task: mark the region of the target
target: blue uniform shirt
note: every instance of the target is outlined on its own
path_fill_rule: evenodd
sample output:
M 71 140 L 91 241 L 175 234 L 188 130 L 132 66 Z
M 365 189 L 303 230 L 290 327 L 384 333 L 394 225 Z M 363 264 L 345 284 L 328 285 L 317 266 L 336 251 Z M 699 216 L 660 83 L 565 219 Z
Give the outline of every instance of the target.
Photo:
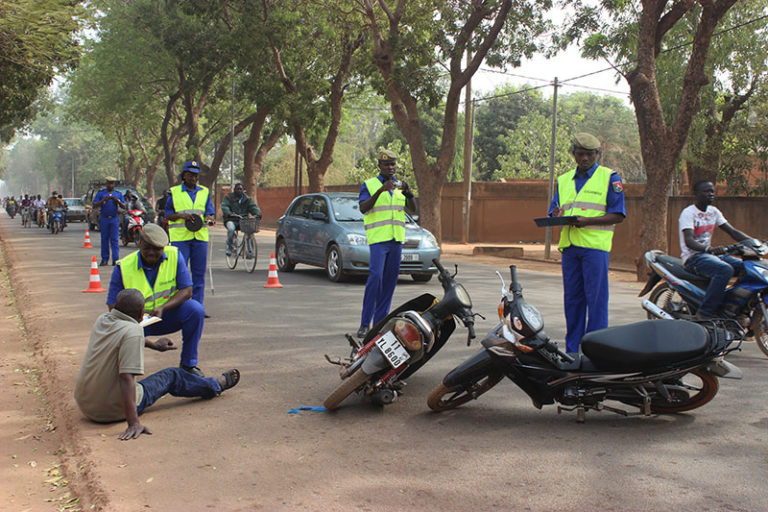
M 187 192 L 194 203 L 198 191 L 202 191 L 202 187 L 198 186 L 193 190 L 189 189 L 185 183 L 182 183 L 181 188 L 182 192 Z M 165 215 L 167 216 L 171 214 L 176 213 L 174 207 L 172 194 L 169 194 L 165 206 Z M 204 212 L 205 215 L 214 215 L 215 213 L 211 199 L 211 195 L 209 193 Z
M 365 201 L 371 198 L 371 194 L 369 192 L 365 183 L 363 183 L 360 190 L 359 197 L 358 201 L 361 202 Z M 377 177 L 382 184 L 385 182 L 384 178 L 380 173 Z M 394 191 L 389 191 L 390 195 L 392 195 Z M 394 181 L 397 183 L 397 180 Z
M 115 218 L 118 214 L 118 206 L 114 201 L 108 200 L 101 206 L 100 215 L 109 218 Z M 93 202 L 97 202 L 110 195 L 110 193 L 106 188 L 99 191 L 94 198 Z M 111 195 L 124 203 L 125 201 L 123 196 L 118 190 L 113 190 Z
M 611 176 L 606 201 L 606 213 L 619 213 L 626 218 L 625 201 L 621 179 L 617 173 L 613 173 Z M 578 193 L 587 181 L 594 173 L 599 164 L 595 163 L 582 177 L 577 171 L 574 176 L 575 188 Z M 556 188 L 551 205 L 550 203 L 548 214 L 551 215 L 554 208 L 559 205 L 559 198 L 558 191 Z
M 186 261 L 180 251 L 178 257 L 176 279 L 176 286 L 178 290 L 193 286 L 193 283 L 187 265 Z M 113 270 L 110 282 L 107 299 L 107 305 L 115 304 L 116 300 L 117 294 L 124 289 L 122 278 L 121 268 L 119 264 Z M 150 286 L 154 286 L 159 268 L 159 263 L 157 268 L 149 267 L 144 265 L 140 252 L 138 258 L 138 268 L 142 268 L 144 271 Z M 166 255 L 162 253 L 161 262 L 167 259 Z

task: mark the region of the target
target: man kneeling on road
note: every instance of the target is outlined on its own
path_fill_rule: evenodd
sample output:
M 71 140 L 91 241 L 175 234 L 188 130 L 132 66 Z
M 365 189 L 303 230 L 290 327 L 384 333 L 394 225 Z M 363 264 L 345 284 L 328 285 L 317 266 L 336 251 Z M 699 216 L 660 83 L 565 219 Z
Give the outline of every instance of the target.
M 110 312 L 102 314 L 94 324 L 86 354 L 76 381 L 74 395 L 79 408 L 86 417 L 97 422 L 127 421 L 129 427 L 118 437 L 122 440 L 138 438 L 142 433 L 151 434 L 150 429 L 139 423 L 138 416 L 148 407 L 165 394 L 181 397 L 196 397 L 210 399 L 239 383 L 240 375 L 237 369 L 229 370 L 217 378 L 204 378 L 178 368 L 166 368 L 135 383 L 135 375 L 144 375 L 143 346 L 160 351 L 176 349 L 168 338 L 161 338 L 153 342 L 145 340 L 143 330 L 139 324 L 143 316 L 145 305 L 144 295 L 138 290 L 129 288 L 119 291 Z
M 144 327 L 144 335 L 153 336 L 170 334 L 178 331 L 182 332 L 181 368 L 202 377 L 203 373 L 198 366 L 198 348 L 204 325 L 204 306 L 192 298 L 192 280 L 185 260 L 176 247 L 169 246 L 169 238 L 165 231 L 157 224 L 146 224 L 142 230 L 139 245 L 139 250 L 121 259 L 112 274 L 108 291 L 107 304 L 110 310 L 114 307 L 117 295 L 122 290 L 128 288 L 136 288 L 142 293 L 146 301 L 145 312 L 151 316 L 162 318 L 162 321 Z

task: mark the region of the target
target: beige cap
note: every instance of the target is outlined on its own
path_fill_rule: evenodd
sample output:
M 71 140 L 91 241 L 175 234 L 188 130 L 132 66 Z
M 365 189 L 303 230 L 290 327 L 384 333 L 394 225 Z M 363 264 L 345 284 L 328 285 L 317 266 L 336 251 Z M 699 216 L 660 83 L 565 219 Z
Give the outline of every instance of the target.
M 378 160 L 381 162 L 390 161 L 394 161 L 397 159 L 397 155 L 394 151 L 388 150 L 380 150 L 378 156 Z
M 112 176 L 107 176 L 103 179 L 108 182 L 114 182 L 118 179 Z
M 166 247 L 169 243 L 169 237 L 163 228 L 157 224 L 149 223 L 144 226 L 141 233 L 142 238 L 151 245 L 157 247 Z
M 571 142 L 575 148 L 581 148 L 587 150 L 599 150 L 601 145 L 600 140 L 592 134 L 585 132 L 580 132 L 572 136 Z

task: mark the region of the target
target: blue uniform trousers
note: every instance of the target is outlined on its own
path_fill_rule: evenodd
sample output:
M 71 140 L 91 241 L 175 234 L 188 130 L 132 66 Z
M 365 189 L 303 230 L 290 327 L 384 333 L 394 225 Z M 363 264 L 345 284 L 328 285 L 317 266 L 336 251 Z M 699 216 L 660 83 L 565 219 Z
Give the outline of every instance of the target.
M 393 240 L 370 245 L 369 275 L 366 283 L 361 320 L 361 326 L 370 326 L 372 319 L 374 325 L 386 317 L 389 312 L 394 291 L 399 274 L 402 248 L 402 243 Z
M 165 311 L 162 316 L 163 321 L 144 327 L 144 336 L 158 336 L 182 331 L 182 347 L 180 364 L 187 366 L 196 366 L 198 362 L 198 348 L 204 325 L 204 307 L 193 298 L 184 302 L 177 308 Z
M 567 331 L 566 336 L 566 351 L 570 353 L 578 352 L 581 340 L 585 333 L 608 327 L 608 312 L 609 290 L 608 280 L 609 252 L 588 248 L 569 246 L 563 250 L 561 259 L 564 291 L 564 305 Z
M 140 414 L 165 394 L 170 394 L 177 397 L 197 397 L 209 399 L 219 395 L 221 391 L 221 387 L 217 379 L 212 377 L 200 377 L 177 367 L 172 367 L 157 372 L 139 381 L 144 389 L 144 394 L 141 402 L 137 408 L 137 413 Z
M 119 259 L 119 234 L 120 228 L 118 216 L 112 218 L 101 216 L 99 221 L 101 246 L 101 262 L 108 262 L 110 255 L 110 247 L 112 254 L 112 261 L 115 262 Z
M 208 242 L 197 240 L 188 240 L 186 241 L 179 241 L 171 242 L 171 245 L 177 247 L 188 263 L 193 284 L 193 291 L 192 298 L 201 304 L 204 302 L 205 277 L 207 260 Z

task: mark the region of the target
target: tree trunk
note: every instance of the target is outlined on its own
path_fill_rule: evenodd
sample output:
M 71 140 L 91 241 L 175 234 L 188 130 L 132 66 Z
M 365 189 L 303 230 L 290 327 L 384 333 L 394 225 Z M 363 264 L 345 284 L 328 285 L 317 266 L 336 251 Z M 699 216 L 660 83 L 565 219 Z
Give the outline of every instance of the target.
M 254 122 L 250 135 L 244 146 L 244 156 L 243 185 L 246 192 L 255 202 L 257 199 L 258 183 L 267 153 L 274 147 L 283 134 L 283 130 L 276 130 L 268 136 L 266 140 L 260 144 L 262 137 L 263 126 L 257 126 L 259 122 Z

